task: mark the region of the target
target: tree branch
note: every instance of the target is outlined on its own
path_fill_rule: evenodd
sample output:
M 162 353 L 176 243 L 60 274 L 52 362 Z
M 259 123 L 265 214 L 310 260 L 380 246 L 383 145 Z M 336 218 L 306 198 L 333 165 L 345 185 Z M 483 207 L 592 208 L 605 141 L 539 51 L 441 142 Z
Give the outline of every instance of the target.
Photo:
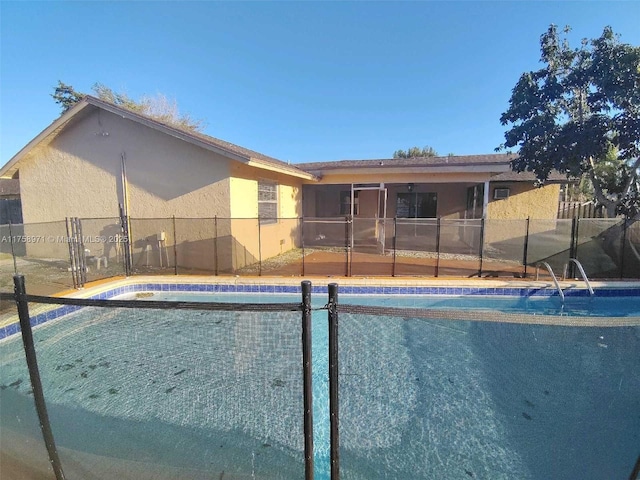
M 591 168 L 589 172 L 589 177 L 591 180 L 593 186 L 596 199 L 598 202 L 605 206 L 608 216 L 611 218 L 615 217 L 615 212 L 618 201 L 614 201 L 610 199 L 604 194 L 600 180 L 597 176 L 595 172 L 595 162 L 593 157 L 589 157 L 589 161 Z
M 639 168 L 640 170 L 640 157 L 638 157 L 635 162 L 631 168 L 631 171 L 628 179 L 626 184 L 624 188 L 624 193 L 626 194 L 631 188 L 631 186 L 637 178 L 637 172 Z

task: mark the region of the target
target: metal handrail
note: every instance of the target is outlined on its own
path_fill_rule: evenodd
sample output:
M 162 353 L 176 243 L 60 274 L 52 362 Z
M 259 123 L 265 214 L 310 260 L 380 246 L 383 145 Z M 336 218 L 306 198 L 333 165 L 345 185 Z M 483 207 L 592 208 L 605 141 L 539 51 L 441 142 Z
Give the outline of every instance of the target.
M 546 262 L 539 262 L 536 266 L 536 281 L 538 280 L 539 274 L 539 270 L 541 265 L 545 266 L 547 270 L 552 278 L 555 285 L 558 291 L 562 301 L 564 304 L 564 294 L 560 286 L 556 276 L 553 271 L 550 265 Z
M 594 296 L 594 292 L 591 286 L 583 267 L 578 260 L 574 258 L 570 258 L 564 268 L 563 273 L 563 280 L 566 279 L 569 264 L 572 262 L 576 264 L 581 275 L 588 289 L 590 296 Z

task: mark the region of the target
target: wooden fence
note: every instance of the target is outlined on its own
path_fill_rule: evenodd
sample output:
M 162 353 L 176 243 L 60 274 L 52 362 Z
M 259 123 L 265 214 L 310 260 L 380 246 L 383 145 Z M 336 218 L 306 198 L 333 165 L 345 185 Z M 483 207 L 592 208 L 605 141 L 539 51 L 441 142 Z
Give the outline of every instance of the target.
M 606 218 L 606 214 L 605 210 L 602 206 L 598 206 L 593 202 L 584 202 L 573 201 L 569 202 L 559 202 L 557 218 L 560 219 L 583 218 Z

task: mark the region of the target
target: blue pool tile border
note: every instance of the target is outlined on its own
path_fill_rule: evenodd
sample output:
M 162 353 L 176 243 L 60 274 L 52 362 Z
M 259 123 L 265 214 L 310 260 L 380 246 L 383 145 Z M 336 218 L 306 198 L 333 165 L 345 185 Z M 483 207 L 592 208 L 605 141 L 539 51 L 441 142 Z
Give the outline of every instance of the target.
M 411 295 L 484 296 L 547 297 L 559 296 L 558 291 L 550 288 L 530 287 L 509 288 L 503 287 L 457 287 L 399 286 L 347 286 L 339 287 L 339 293 L 343 295 Z M 159 292 L 194 292 L 217 293 L 261 293 L 278 294 L 283 293 L 300 294 L 300 285 L 237 284 L 154 283 L 138 283 L 116 287 L 86 298 L 104 300 L 128 293 L 133 293 L 146 291 Z M 46 312 L 34 315 L 31 319 L 31 325 L 36 326 L 69 314 L 84 307 L 65 305 Z M 594 296 L 601 297 L 623 297 L 640 296 L 640 288 L 597 288 Z M 20 323 L 14 323 L 0 328 L 0 340 L 20 332 Z M 563 289 L 564 297 L 588 297 L 588 291 L 584 289 L 569 289 Z M 312 294 L 328 294 L 328 288 L 326 284 L 312 286 Z

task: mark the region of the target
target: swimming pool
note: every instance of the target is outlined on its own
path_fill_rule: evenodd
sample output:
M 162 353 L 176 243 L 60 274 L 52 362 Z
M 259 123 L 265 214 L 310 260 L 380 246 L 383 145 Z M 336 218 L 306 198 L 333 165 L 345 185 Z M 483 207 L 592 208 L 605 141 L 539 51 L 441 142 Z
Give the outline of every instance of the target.
M 340 295 L 340 303 L 360 305 L 371 305 L 392 307 L 463 311 L 468 310 L 491 312 L 516 313 L 527 315 L 546 315 L 612 317 L 640 317 L 640 292 L 635 296 L 568 296 L 564 302 L 558 296 L 538 295 L 509 295 L 485 294 L 469 295 L 433 294 L 429 295 L 407 294 L 380 295 L 367 293 Z M 259 303 L 276 303 L 285 300 L 296 301 L 298 296 L 275 295 L 270 293 L 257 294 L 252 292 L 248 298 L 246 291 L 238 293 L 225 293 L 216 297 L 223 301 L 238 302 L 255 301 Z M 134 294 L 123 294 L 121 298 L 125 299 L 144 298 L 169 301 L 211 301 L 211 295 L 203 292 L 161 292 L 153 292 L 153 297 L 138 297 Z M 326 294 L 315 294 L 315 301 L 319 304 L 326 300 Z M 362 292 L 366 291 L 363 287 Z
M 567 327 L 353 315 L 340 315 L 341 462 L 343 478 L 625 478 L 633 467 L 640 428 L 639 372 L 640 332 L 638 327 Z M 65 460 L 104 469 L 113 457 L 139 475 L 161 465 L 167 478 L 208 478 L 212 473 L 243 478 L 302 478 L 301 437 L 291 433 L 301 431 L 302 400 L 299 359 L 299 313 L 284 314 L 165 311 L 130 311 L 88 308 L 34 329 L 52 425 Z M 0 379 L 3 425 L 21 438 L 38 438 L 37 425 L 27 419 L 32 406 L 19 338 L 2 341 Z M 328 445 L 326 350 L 326 311 L 314 312 L 314 398 L 316 478 L 328 478 Z M 482 299 L 478 307 L 487 310 L 527 308 L 529 313 L 549 313 L 549 307 L 529 298 Z M 234 293 L 216 295 L 217 301 L 290 301 L 298 297 Z M 460 302 L 468 310 L 466 299 L 429 298 L 429 309 Z M 340 297 L 340 303 L 376 304 L 375 296 Z M 416 296 L 393 298 L 393 305 L 417 307 Z M 621 315 L 635 315 L 626 298 Z M 590 300 L 580 298 L 580 313 Z M 318 307 L 324 303 L 321 295 L 314 295 Z

